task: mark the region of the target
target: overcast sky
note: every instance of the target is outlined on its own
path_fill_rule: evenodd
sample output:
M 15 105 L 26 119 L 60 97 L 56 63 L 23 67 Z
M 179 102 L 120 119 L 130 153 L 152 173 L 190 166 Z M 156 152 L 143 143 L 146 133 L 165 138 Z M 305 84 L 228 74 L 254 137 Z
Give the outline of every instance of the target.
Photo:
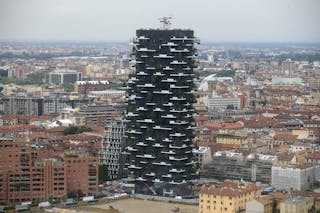
M 164 16 L 172 16 L 173 28 L 191 28 L 202 41 L 225 42 L 320 42 L 320 0 L 192 0 L 70 0 L 0 0 L 0 39 L 19 40 L 52 40 L 85 41 L 127 41 L 134 36 L 136 28 L 159 28 L 158 18 Z

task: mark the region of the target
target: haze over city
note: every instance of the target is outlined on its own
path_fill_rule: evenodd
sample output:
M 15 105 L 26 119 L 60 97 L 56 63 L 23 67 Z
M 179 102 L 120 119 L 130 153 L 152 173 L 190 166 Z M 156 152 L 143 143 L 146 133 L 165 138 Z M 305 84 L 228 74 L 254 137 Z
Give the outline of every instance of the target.
M 0 40 L 8 40 L 75 41 L 127 41 L 133 36 L 136 29 L 143 28 L 158 28 L 158 18 L 164 16 L 173 16 L 173 28 L 187 28 L 194 29 L 197 35 L 202 41 L 219 42 L 320 42 L 320 29 L 318 21 L 320 17 L 319 11 L 320 7 L 320 1 L 314 0 L 282 0 L 265 0 L 261 1 L 249 0 L 236 1 L 230 0 L 215 0 L 185 1 L 175 0 L 151 1 L 145 0 L 133 1 L 127 0 L 113 1 L 93 0 L 95 1 L 75 0 L 66 1 L 62 0 L 51 1 L 47 0 L 1 0 L 0 5 Z

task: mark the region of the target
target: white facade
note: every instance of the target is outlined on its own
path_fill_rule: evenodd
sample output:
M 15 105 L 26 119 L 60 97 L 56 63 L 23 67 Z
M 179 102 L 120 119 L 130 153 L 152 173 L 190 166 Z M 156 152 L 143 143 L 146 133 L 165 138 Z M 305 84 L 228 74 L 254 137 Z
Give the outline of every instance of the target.
M 272 186 L 278 189 L 284 189 L 291 190 L 289 189 L 300 190 L 304 190 L 308 189 L 310 185 L 314 183 L 315 179 L 316 171 L 314 166 L 306 166 L 298 168 L 299 167 L 291 166 L 282 167 L 280 166 L 272 166 Z
M 233 109 L 240 109 L 240 98 L 235 97 L 233 98 L 227 98 L 217 97 L 215 98 L 208 98 L 207 102 L 207 106 L 209 110 L 226 109 L 227 109 L 228 106 L 233 106 Z
M 212 161 L 212 155 L 210 147 L 203 147 L 201 146 L 196 149 L 192 149 L 194 150 L 192 151 L 194 155 L 195 160 L 200 166 L 201 167 L 205 164 L 206 164 Z

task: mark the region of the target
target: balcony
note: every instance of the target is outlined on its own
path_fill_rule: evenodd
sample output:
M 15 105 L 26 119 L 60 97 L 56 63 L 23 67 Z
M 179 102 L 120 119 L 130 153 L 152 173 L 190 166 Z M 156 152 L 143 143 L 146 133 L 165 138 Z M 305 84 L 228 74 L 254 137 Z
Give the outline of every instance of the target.
M 173 58 L 173 56 L 171 56 L 164 54 L 160 54 L 155 56 L 154 57 L 154 58 L 158 58 L 169 59 Z
M 137 120 L 138 123 L 153 123 L 155 122 L 151 119 L 146 119 L 142 120 Z
M 180 182 L 172 181 L 171 181 L 168 183 L 175 185 L 179 185 L 184 184 L 187 182 L 184 180 Z
M 168 151 L 161 151 L 162 155 L 163 154 L 175 155 L 176 153 L 174 151 L 170 150 Z
M 150 159 L 155 159 L 155 157 L 149 154 L 146 154 L 142 155 L 136 155 L 137 158 L 141 158 Z
M 141 177 L 139 177 L 135 179 L 137 180 L 135 181 L 146 181 L 148 180 Z
M 169 160 L 176 161 L 183 161 L 189 159 L 187 157 L 179 158 L 173 156 L 169 156 Z
M 129 169 L 139 169 L 139 170 L 143 168 L 141 167 L 140 167 L 133 165 L 128 166 Z
M 151 137 L 146 138 L 145 140 L 149 141 L 153 141 L 156 140 Z
M 144 175 L 154 177 L 155 175 L 155 173 L 151 172 L 152 173 L 147 173 Z
M 151 146 L 158 148 L 163 148 L 164 146 L 158 143 L 155 144 Z
M 173 129 L 171 128 L 163 127 L 159 126 L 156 126 L 152 128 L 155 130 L 168 130 L 169 131 Z
M 189 147 L 185 144 L 181 145 L 183 146 L 179 146 L 169 145 L 169 148 L 176 149 L 181 149 Z
M 169 121 L 169 124 L 176 125 L 184 125 L 189 123 L 185 121 L 178 122 L 174 121 L 173 121 Z
M 131 112 L 128 112 L 126 116 L 129 117 L 135 117 L 139 115 L 137 114 L 135 114 Z
M 172 175 L 170 174 L 165 174 L 167 175 L 162 175 L 162 177 L 167 178 L 172 178 Z
M 170 71 L 174 70 L 174 69 L 168 66 L 167 66 L 162 69 L 166 71 Z
M 166 114 L 168 115 L 161 116 L 161 118 L 164 118 L 173 119 L 177 117 L 171 114 Z
M 127 133 L 132 134 L 141 134 L 143 133 L 135 130 L 130 130 L 128 131 L 127 132 Z
M 155 70 L 155 67 L 146 67 L 147 70 Z
M 187 49 L 180 49 L 170 48 L 170 52 L 180 53 L 184 53 L 191 52 Z
M 176 173 L 182 173 L 186 171 L 187 170 L 181 169 L 170 169 L 169 172 Z
M 136 146 L 140 146 L 145 147 L 149 145 L 143 142 L 138 142 L 137 144 L 136 142 Z
M 175 65 L 183 65 L 188 64 L 186 62 L 182 61 L 175 60 L 171 62 L 170 63 L 170 64 Z
M 172 74 L 169 75 L 172 77 L 182 77 L 189 76 L 189 74 L 181 73 L 174 74 L 176 73 Z
M 187 99 L 182 97 L 177 97 L 175 96 L 169 99 L 172 101 L 183 101 Z
M 156 76 L 164 76 L 166 75 L 160 72 L 157 72 L 153 75 Z
M 160 91 L 153 91 L 154 94 L 171 94 L 173 93 L 168 90 L 162 90 Z
M 166 104 L 163 104 L 163 106 L 170 106 L 168 107 L 173 106 L 173 103 L 170 102 Z
M 160 162 L 152 162 L 153 165 L 166 166 L 172 166 L 170 165 L 172 164 L 168 163 L 162 161 Z
M 166 78 L 168 79 L 161 80 L 161 82 L 174 83 L 177 81 L 171 78 Z
M 136 110 L 139 111 L 147 111 L 149 110 L 143 107 L 140 107 Z
M 152 110 L 155 112 L 162 112 L 165 111 L 160 108 L 156 108 Z
M 173 133 L 175 134 L 170 134 L 170 136 L 175 137 L 183 137 L 187 135 L 179 133 Z
M 136 74 L 139 76 L 147 76 L 148 74 L 142 71 L 141 71 Z
M 156 52 L 156 50 L 144 48 L 138 48 L 137 51 L 140 52 Z
M 152 181 L 152 182 L 157 183 L 162 183 L 164 182 L 159 179 L 155 179 L 153 180 Z
M 167 138 L 166 138 L 162 140 L 163 142 L 172 143 L 174 141 Z
M 134 152 L 138 151 L 138 150 L 129 146 L 127 148 L 128 151 L 133 151 Z
M 152 84 L 145 84 L 143 85 L 137 85 L 137 87 L 146 88 L 152 88 L 156 87 Z
M 174 47 L 179 46 L 173 42 L 169 42 L 167 43 L 161 44 L 161 46 L 165 46 Z

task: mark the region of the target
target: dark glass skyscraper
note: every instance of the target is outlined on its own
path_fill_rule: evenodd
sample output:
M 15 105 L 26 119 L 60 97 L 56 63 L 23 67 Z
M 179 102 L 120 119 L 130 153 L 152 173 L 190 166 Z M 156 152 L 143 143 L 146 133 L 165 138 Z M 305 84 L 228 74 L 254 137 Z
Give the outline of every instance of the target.
M 195 66 L 195 51 L 194 44 L 196 41 L 193 30 L 184 30 L 176 29 L 172 30 L 164 29 L 141 29 L 136 31 L 136 37 L 134 41 L 133 54 L 133 61 L 137 72 L 127 81 L 128 92 L 126 121 L 128 120 L 127 126 L 125 155 L 127 154 L 125 167 L 129 176 L 133 178 L 136 185 L 136 192 L 146 194 L 156 194 L 172 196 L 182 194 L 189 187 L 185 187 L 193 177 L 194 173 L 194 163 L 192 160 L 193 121 L 193 116 L 194 110 L 192 105 L 195 100 L 193 88 L 194 88 L 194 75 L 193 70 Z

